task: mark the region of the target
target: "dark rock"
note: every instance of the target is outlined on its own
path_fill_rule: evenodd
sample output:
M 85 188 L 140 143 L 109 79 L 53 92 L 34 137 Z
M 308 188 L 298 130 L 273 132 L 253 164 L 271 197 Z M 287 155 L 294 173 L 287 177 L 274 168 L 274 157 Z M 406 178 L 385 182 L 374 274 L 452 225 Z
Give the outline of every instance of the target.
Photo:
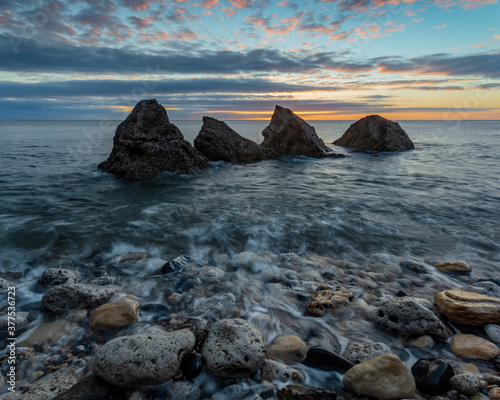
M 461 290 L 468 291 L 466 292 L 471 292 L 487 296 L 490 296 L 500 298 L 500 286 L 491 281 L 480 281 L 470 285 L 464 286 Z
M 414 335 L 428 335 L 442 339 L 446 339 L 453 334 L 450 328 L 444 324 L 434 312 L 434 308 L 432 304 L 424 299 L 412 297 L 403 297 L 401 298 L 390 298 L 383 301 L 374 316 L 377 324 L 381 327 L 392 332 Z
M 41 301 L 44 308 L 51 312 L 58 314 L 63 313 L 69 310 L 77 308 L 89 308 L 97 306 L 101 304 L 114 294 L 121 290 L 119 286 L 113 285 L 100 286 L 96 285 L 80 284 L 75 284 L 71 285 L 62 285 L 56 286 L 48 290 L 43 296 Z
M 14 287 L 15 285 L 14 283 L 7 280 L 3 278 L 0 278 L 0 290 L 4 290 L 9 288 L 10 287 Z
M 423 265 L 420 263 L 413 261 L 403 261 L 399 264 L 403 267 L 411 270 L 415 272 L 416 273 L 425 273 L 427 272 L 427 268 Z
M 174 124 L 170 123 L 165 108 L 155 100 L 142 100 L 136 105 L 127 119 L 118 126 L 113 141 L 113 148 L 109 158 L 97 166 L 104 171 L 132 179 L 151 177 L 160 172 L 165 171 L 185 173 L 189 174 L 198 173 L 210 168 L 210 164 L 206 157 L 193 147 L 189 142 L 185 141 L 181 132 Z
M 379 356 L 383 354 L 390 354 L 391 350 L 389 346 L 381 342 L 376 342 L 370 343 L 368 342 L 350 341 L 345 350 L 344 355 L 346 359 L 354 364 L 356 364 L 364 362 Z
M 500 371 L 500 356 L 499 356 L 495 358 L 491 360 L 490 360 L 496 370 L 496 371 Z
M 100 285 L 98 286 L 109 285 L 113 284 L 116 282 L 116 278 L 112 276 L 108 275 L 103 276 L 97 277 L 88 282 L 89 284 L 94 285 Z
M 278 399 L 281 400 L 336 400 L 337 394 L 333 391 L 317 387 L 308 387 L 301 385 L 296 385 L 292 384 L 284 387 L 278 391 Z
M 71 270 L 60 268 L 50 268 L 42 273 L 39 279 L 38 283 L 43 286 L 57 285 L 66 284 L 73 284 L 78 282 L 80 275 L 76 272 Z
M 201 355 L 197 353 L 192 353 L 184 358 L 181 364 L 181 370 L 185 378 L 190 380 L 195 378 L 200 375 L 203 370 L 203 364 Z
M 108 399 L 108 395 L 112 386 L 100 378 L 92 374 L 91 374 L 73 386 L 67 391 L 54 398 L 54 400 L 104 400 Z
M 190 257 L 185 255 L 181 255 L 169 261 L 162 266 L 161 270 L 161 274 L 165 274 L 181 270 L 182 269 L 186 266 L 188 265 L 197 264 L 196 260 Z
M 319 347 L 313 347 L 308 350 L 305 360 L 301 363 L 310 367 L 329 371 L 332 370 L 341 372 L 345 372 L 354 366 L 354 364 L 347 360 L 323 348 Z
M 260 145 L 264 147 L 270 148 L 280 155 L 301 155 L 310 157 L 319 158 L 330 156 L 335 157 L 345 157 L 341 154 L 330 153 L 332 150 L 318 137 L 313 127 L 296 115 L 289 109 L 281 107 L 277 105 L 269 125 L 263 131 L 264 140 Z
M 389 120 L 377 115 L 371 115 L 361 119 L 349 127 L 342 137 L 333 142 L 332 144 L 367 151 L 396 151 L 413 149 L 414 145 L 404 130 L 400 127 L 398 123 Z
M 426 394 L 435 395 L 442 394 L 451 388 L 449 381 L 455 374 L 455 373 L 452 367 L 446 360 L 438 358 L 428 358 L 426 359 L 420 359 L 412 366 L 411 371 L 415 379 L 416 385 L 418 390 Z
M 233 130 L 225 123 L 216 119 L 204 116 L 203 119 L 203 125 L 198 135 L 194 141 L 194 146 L 211 161 L 242 162 L 249 162 L 258 161 L 271 158 L 277 158 L 278 154 L 273 150 L 263 147 L 252 141 L 241 136 Z

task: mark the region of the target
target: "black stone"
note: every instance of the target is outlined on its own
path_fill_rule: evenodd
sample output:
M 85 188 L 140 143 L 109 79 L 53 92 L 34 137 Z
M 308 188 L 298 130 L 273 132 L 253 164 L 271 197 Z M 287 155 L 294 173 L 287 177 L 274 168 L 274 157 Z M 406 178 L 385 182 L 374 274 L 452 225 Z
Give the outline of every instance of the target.
M 201 355 L 197 353 L 192 353 L 184 358 L 181 364 L 181 370 L 183 374 L 186 379 L 191 380 L 195 378 L 200 375 L 204 368 Z
M 306 357 L 302 363 L 305 365 L 315 368 L 325 370 L 332 370 L 341 372 L 345 372 L 354 366 L 354 364 L 347 360 L 323 348 L 319 347 L 311 347 L 307 353 Z
M 405 291 L 401 290 L 399 290 L 396 294 L 397 297 L 405 297 L 409 296 Z
M 278 391 L 278 396 L 277 396 L 279 400 L 336 400 L 337 394 L 333 391 L 322 388 L 316 387 L 308 387 L 301 385 L 287 385 Z
M 425 359 L 420 359 L 412 366 L 411 371 L 415 379 L 417 389 L 422 392 L 427 394 L 434 395 L 442 394 L 451 388 L 449 384 L 450 377 L 454 377 L 455 373 L 452 367 L 445 359 L 435 358 L 429 358 Z
M 500 356 L 497 357 L 491 360 L 492 363 L 494 367 L 497 371 L 500 371 Z
M 161 267 L 161 274 L 166 274 L 171 273 L 177 271 L 181 269 L 185 266 L 191 264 L 196 264 L 196 261 L 190 257 L 189 256 L 181 255 L 169 261 Z

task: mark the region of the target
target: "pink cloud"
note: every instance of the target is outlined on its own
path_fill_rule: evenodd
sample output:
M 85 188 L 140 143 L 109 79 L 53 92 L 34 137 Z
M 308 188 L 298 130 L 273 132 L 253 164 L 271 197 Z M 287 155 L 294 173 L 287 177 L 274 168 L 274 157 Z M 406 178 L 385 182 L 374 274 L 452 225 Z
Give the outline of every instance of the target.
M 279 6 L 285 6 L 289 4 L 290 3 L 286 0 L 284 0 L 280 2 L 276 5 Z
M 229 8 L 223 8 L 224 15 L 228 18 L 229 18 L 235 15 L 237 11 L 235 10 L 237 9 Z
M 204 0 L 201 4 L 200 2 L 200 7 L 205 8 L 214 8 L 218 5 L 219 1 L 220 0 Z
M 448 25 L 449 24 L 442 24 L 444 25 L 436 26 L 435 29 L 437 30 L 446 28 Z
M 251 4 L 246 0 L 230 0 L 230 3 L 237 9 L 245 8 L 249 6 Z

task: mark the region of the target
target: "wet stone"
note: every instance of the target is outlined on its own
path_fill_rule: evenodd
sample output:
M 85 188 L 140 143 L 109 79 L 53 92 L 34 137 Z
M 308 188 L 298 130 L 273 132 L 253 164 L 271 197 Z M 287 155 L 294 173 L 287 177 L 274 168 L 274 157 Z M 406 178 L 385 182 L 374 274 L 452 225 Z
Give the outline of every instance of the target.
M 427 335 L 423 335 L 413 340 L 412 345 L 417 348 L 429 350 L 433 348 L 435 344 L 435 342 L 431 337 Z
M 100 400 L 107 399 L 108 393 L 109 395 L 111 385 L 95 375 L 91 374 L 73 386 L 67 391 L 58 396 L 53 400 Z
M 379 356 L 383 354 L 389 354 L 392 352 L 389 346 L 381 342 L 370 343 L 366 342 L 362 342 L 350 341 L 344 353 L 344 357 L 353 364 L 357 364 Z
M 303 340 L 293 334 L 288 336 L 283 336 L 276 338 L 266 351 L 266 357 L 284 362 L 288 364 L 292 364 L 302 362 L 305 358 L 309 348 Z
M 470 373 L 463 374 L 456 375 L 451 378 L 449 382 L 452 387 L 457 390 L 461 393 L 467 396 L 471 396 L 475 394 L 480 390 L 481 386 L 481 382 L 479 378 L 475 375 Z
M 320 317 L 328 313 L 331 313 L 348 305 L 350 300 L 355 296 L 350 291 L 344 290 L 337 291 L 329 290 L 322 290 L 311 297 L 310 301 L 307 306 L 307 309 L 310 314 L 314 316 Z
M 171 383 L 168 392 L 169 396 L 168 399 L 175 400 L 199 400 L 201 395 L 201 390 L 198 385 L 196 385 L 188 381 L 175 381 Z
M 304 377 L 302 373 L 296 369 L 288 366 L 277 361 L 271 360 L 266 360 L 263 369 L 263 374 L 270 380 L 278 380 L 282 382 L 294 381 L 297 382 L 304 382 Z
M 451 348 L 454 353 L 462 357 L 476 359 L 490 360 L 496 357 L 500 354 L 500 350 L 496 345 L 489 341 L 480 337 L 468 334 L 456 334 L 451 341 Z
M 70 270 L 61 268 L 50 268 L 42 273 L 39 279 L 38 283 L 43 286 L 49 286 L 67 284 L 72 284 L 77 283 L 81 276 L 75 271 Z
M 427 268 L 422 264 L 418 262 L 412 261 L 403 261 L 399 264 L 403 267 L 412 271 L 416 273 L 425 273 L 427 272 Z
M 472 266 L 468 263 L 464 261 L 458 260 L 454 261 L 436 263 L 436 267 L 439 271 L 449 273 L 458 273 L 462 274 L 471 272 L 472 270 Z
M 323 348 L 319 347 L 313 347 L 308 350 L 305 360 L 302 363 L 313 368 L 321 369 L 321 370 L 345 372 L 354 366 L 354 364 L 347 360 Z
M 3 278 L 0 278 L 0 290 L 5 290 L 10 287 L 14 287 L 15 285 L 14 283 Z
M 21 327 L 28 324 L 29 322 L 29 318 L 30 314 L 31 313 L 22 311 L 17 311 L 15 321 L 12 321 L 12 317 L 10 320 L 11 323 L 10 326 L 12 326 L 12 322 L 16 322 L 15 323 L 16 328 L 17 327 Z M 2 314 L 4 315 L 0 315 L 0 331 L 5 330 L 9 327 L 9 320 L 8 314 Z
M 491 281 L 481 281 L 475 283 L 471 285 L 464 286 L 461 290 L 462 290 L 479 294 L 493 297 L 500 298 L 500 287 L 495 283 Z
M 450 364 L 446 360 L 438 358 L 429 358 L 425 359 L 420 359 L 412 366 L 411 371 L 415 379 L 417 389 L 425 394 L 436 395 L 444 393 L 450 389 L 449 381 L 451 377 L 455 375 L 455 372 Z
M 181 371 L 186 379 L 191 380 L 195 378 L 200 375 L 203 370 L 203 363 L 201 355 L 197 353 L 191 353 L 184 358 L 181 364 Z
M 106 276 L 102 276 L 95 278 L 88 282 L 88 284 L 95 285 L 103 286 L 104 285 L 110 285 L 115 283 L 116 282 L 116 278 L 112 276 L 108 275 L 104 275 Z
M 181 255 L 169 261 L 162 266 L 161 270 L 161 274 L 166 274 L 181 270 L 188 265 L 196 265 L 197 261 L 190 257 L 185 255 Z
M 278 391 L 278 400 L 336 400 L 337 394 L 333 391 L 317 387 L 307 387 L 307 386 L 292 384 L 294 385 L 288 385 L 284 387 Z
M 500 326 L 495 324 L 489 324 L 484 327 L 484 329 L 486 334 L 491 341 L 495 342 L 500 344 Z

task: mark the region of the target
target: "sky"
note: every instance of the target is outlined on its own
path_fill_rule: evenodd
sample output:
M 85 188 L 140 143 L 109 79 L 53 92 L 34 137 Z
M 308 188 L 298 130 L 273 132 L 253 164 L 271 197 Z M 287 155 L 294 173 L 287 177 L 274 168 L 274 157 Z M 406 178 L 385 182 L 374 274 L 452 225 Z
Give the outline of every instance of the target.
M 355 120 L 366 115 L 377 114 L 396 120 L 432 119 L 441 120 L 500 119 L 500 5 L 497 0 L 277 0 L 75 0 L 68 2 L 49 0 L 0 0 L 0 120 L 83 119 L 122 120 L 139 100 L 155 98 L 166 108 L 170 119 L 200 119 L 205 115 L 221 119 L 269 119 L 276 104 L 290 108 L 307 120 Z

